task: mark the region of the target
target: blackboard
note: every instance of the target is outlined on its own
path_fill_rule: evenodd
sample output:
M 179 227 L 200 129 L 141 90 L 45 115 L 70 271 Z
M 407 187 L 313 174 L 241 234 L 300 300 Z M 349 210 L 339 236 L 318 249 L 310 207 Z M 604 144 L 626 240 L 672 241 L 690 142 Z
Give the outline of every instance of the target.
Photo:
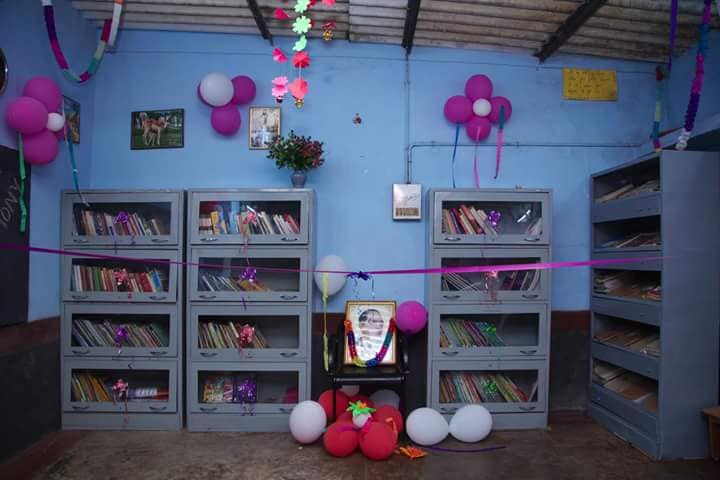
M 29 224 L 30 214 L 29 210 L 30 188 L 30 165 L 26 163 L 25 202 L 28 207 L 27 227 L 24 233 L 20 232 L 21 211 L 19 202 L 20 186 L 18 151 L 0 145 L 0 244 L 7 244 L 29 246 Z M 0 326 L 26 322 L 28 309 L 29 252 L 11 249 L 0 249 Z

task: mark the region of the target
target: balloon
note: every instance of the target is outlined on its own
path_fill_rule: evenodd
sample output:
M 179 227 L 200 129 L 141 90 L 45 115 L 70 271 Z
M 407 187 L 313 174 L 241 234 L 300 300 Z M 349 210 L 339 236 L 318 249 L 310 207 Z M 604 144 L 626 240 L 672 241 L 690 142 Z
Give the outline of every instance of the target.
M 289 419 L 289 427 L 292 435 L 300 444 L 307 444 L 315 442 L 321 436 L 326 425 L 326 415 L 322 406 L 318 403 L 311 400 L 306 400 L 296 405 L 291 412 Z
M 406 428 L 407 434 L 412 441 L 420 445 L 429 446 L 439 443 L 447 437 L 449 429 L 448 423 L 440 413 L 430 408 L 425 407 L 414 410 L 407 418 L 406 423 Z
M 218 107 L 227 105 L 233 99 L 233 83 L 225 74 L 214 72 L 205 76 L 201 81 L 199 87 L 199 92 L 202 99 L 211 106 Z
M 213 107 L 213 106 L 206 102 L 203 98 L 200 91 L 200 84 L 197 85 L 196 92 L 198 97 L 202 102 L 203 103 L 208 106 Z
M 344 392 L 348 397 L 353 396 L 358 394 L 360 390 L 360 386 L 358 385 L 345 385 L 340 388 L 340 390 Z
M 489 101 L 483 98 L 481 98 L 474 101 L 473 104 L 473 112 L 476 116 L 480 117 L 484 117 L 488 115 L 491 111 L 491 105 Z
M 211 116 L 211 124 L 215 131 L 224 136 L 232 136 L 239 130 L 241 123 L 241 118 L 240 113 L 235 105 L 231 104 L 225 106 L 213 108 Z
M 316 270 L 335 271 L 347 271 L 347 267 L 342 258 L 336 255 L 327 255 L 320 260 L 316 266 Z M 327 295 L 331 296 L 339 292 L 344 287 L 346 280 L 346 274 L 340 274 L 328 273 L 328 286 Z M 323 274 L 319 272 L 315 272 L 314 275 L 315 282 L 322 293 Z
M 388 405 L 396 409 L 399 408 L 400 397 L 397 393 L 391 390 L 386 389 L 382 389 L 375 392 L 370 396 L 370 400 L 374 403 L 375 407 L 378 408 L 385 405 Z
M 452 123 L 461 124 L 467 122 L 472 116 L 472 112 L 473 104 L 467 97 L 460 95 L 449 98 L 446 102 L 444 108 L 444 114 L 447 120 Z
M 51 132 L 57 132 L 63 130 L 65 122 L 65 117 L 55 112 L 51 112 L 48 116 L 47 123 L 47 127 Z
M 23 89 L 23 95 L 29 97 L 33 98 L 41 102 L 49 112 L 56 112 L 60 108 L 62 100 L 62 94 L 60 89 L 55 81 L 47 77 L 38 76 L 31 79 L 26 83 Z
M 466 125 L 466 132 L 469 138 L 476 142 L 482 141 L 488 137 L 491 131 L 492 127 L 490 120 L 486 117 L 480 117 L 474 116 Z
M 232 80 L 233 90 L 232 103 L 238 105 L 243 105 L 251 102 L 256 97 L 256 86 L 253 80 L 249 77 L 242 75 L 233 78 Z
M 323 440 L 324 447 L 329 454 L 336 457 L 345 457 L 351 454 L 357 449 L 359 442 L 359 435 L 352 423 L 338 421 L 330 425 L 324 435 Z
M 374 412 L 373 417 L 375 421 L 383 423 L 394 424 L 398 432 L 402 433 L 404 430 L 404 424 L 402 416 L 399 410 L 389 405 L 384 405 L 377 408 L 376 412 Z M 387 420 L 392 419 L 392 423 Z
M 492 94 L 493 86 L 491 80 L 485 75 L 474 75 L 466 81 L 465 92 L 466 96 L 473 102 L 480 98 L 489 99 Z
M 51 163 L 57 155 L 59 147 L 58 140 L 53 132 L 46 129 L 39 133 L 34 135 L 22 135 L 23 149 L 25 161 L 34 165 L 43 165 Z
M 360 434 L 360 442 L 359 440 L 360 449 L 367 458 L 378 461 L 384 460 L 392 456 L 396 448 L 397 442 L 397 435 L 387 423 L 372 422 L 366 432 Z
M 490 100 L 491 107 L 491 111 L 488 117 L 491 122 L 495 123 L 499 122 L 500 112 L 500 107 L 504 106 L 505 121 L 508 121 L 512 114 L 512 106 L 510 102 L 507 98 L 500 96 L 496 97 L 492 97 Z
M 353 420 L 352 413 L 347 411 L 345 411 L 336 417 L 336 422 L 347 422 L 352 424 Z
M 328 419 L 337 418 L 344 412 L 345 412 L 348 406 L 348 397 L 342 391 L 338 390 L 336 392 L 336 399 L 335 416 L 332 412 L 332 390 L 327 390 L 320 395 L 318 399 L 319 404 L 322 406 Z
M 425 308 L 421 303 L 414 301 L 406 301 L 399 305 L 396 314 L 396 320 L 397 328 L 401 331 L 408 334 L 414 334 L 422 330 L 425 326 L 427 324 L 428 314 Z
M 458 440 L 465 442 L 478 442 L 487 437 L 492 428 L 492 419 L 491 415 L 487 409 L 480 405 L 467 405 L 460 408 L 452 417 L 449 424 L 449 431 L 452 436 Z
M 48 111 L 44 104 L 34 98 L 21 96 L 15 99 L 8 104 L 5 114 L 7 124 L 14 130 L 22 134 L 31 135 L 37 134 L 46 129 L 48 118 Z

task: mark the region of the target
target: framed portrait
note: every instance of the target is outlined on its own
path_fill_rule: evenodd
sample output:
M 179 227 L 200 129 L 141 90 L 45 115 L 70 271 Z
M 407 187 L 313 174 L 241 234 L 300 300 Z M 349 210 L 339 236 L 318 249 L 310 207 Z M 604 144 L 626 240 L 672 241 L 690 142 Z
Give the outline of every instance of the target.
M 382 346 L 388 331 L 391 320 L 395 317 L 396 303 L 392 301 L 347 301 L 346 306 L 346 318 L 351 324 L 355 339 L 355 344 L 357 355 L 361 360 L 366 361 L 376 357 Z M 381 365 L 396 364 L 397 338 L 394 334 L 385 356 L 380 363 Z M 345 334 L 345 353 L 344 364 L 349 365 L 353 364 L 348 347 L 348 338 Z
M 131 113 L 131 149 L 135 150 L 140 149 L 179 148 L 184 148 L 184 109 L 170 109 L 168 110 L 137 111 Z
M 249 124 L 248 131 L 249 139 L 248 144 L 250 149 L 269 149 L 269 145 L 276 137 L 281 135 L 281 111 L 280 107 L 249 107 Z
M 422 185 L 418 184 L 393 184 L 393 220 L 420 220 L 422 213 L 421 209 L 422 203 Z
M 63 110 L 65 115 L 67 136 L 73 143 L 78 144 L 80 143 L 80 103 L 72 98 L 63 95 Z

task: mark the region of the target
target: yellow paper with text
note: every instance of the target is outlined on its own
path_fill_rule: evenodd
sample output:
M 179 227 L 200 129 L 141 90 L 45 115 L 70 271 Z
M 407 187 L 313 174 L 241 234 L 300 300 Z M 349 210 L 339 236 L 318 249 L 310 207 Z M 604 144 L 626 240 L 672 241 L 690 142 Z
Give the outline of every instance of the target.
M 617 79 L 615 70 L 578 69 L 574 68 L 563 68 L 563 94 L 565 99 L 570 100 L 603 101 L 617 101 Z

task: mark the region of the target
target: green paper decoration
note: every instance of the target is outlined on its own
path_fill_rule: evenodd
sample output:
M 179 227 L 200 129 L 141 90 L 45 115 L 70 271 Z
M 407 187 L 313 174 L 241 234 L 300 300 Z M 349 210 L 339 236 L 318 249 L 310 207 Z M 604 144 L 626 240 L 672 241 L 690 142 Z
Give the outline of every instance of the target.
M 294 21 L 292 30 L 297 34 L 305 34 L 310 30 L 311 26 L 311 21 L 308 17 L 304 16 L 300 16 Z
M 302 51 L 306 48 L 307 44 L 307 39 L 305 35 L 301 35 L 299 39 L 295 42 L 293 49 L 293 51 L 297 52 Z
M 301 14 L 308 10 L 310 0 L 297 0 L 294 9 L 295 12 Z

